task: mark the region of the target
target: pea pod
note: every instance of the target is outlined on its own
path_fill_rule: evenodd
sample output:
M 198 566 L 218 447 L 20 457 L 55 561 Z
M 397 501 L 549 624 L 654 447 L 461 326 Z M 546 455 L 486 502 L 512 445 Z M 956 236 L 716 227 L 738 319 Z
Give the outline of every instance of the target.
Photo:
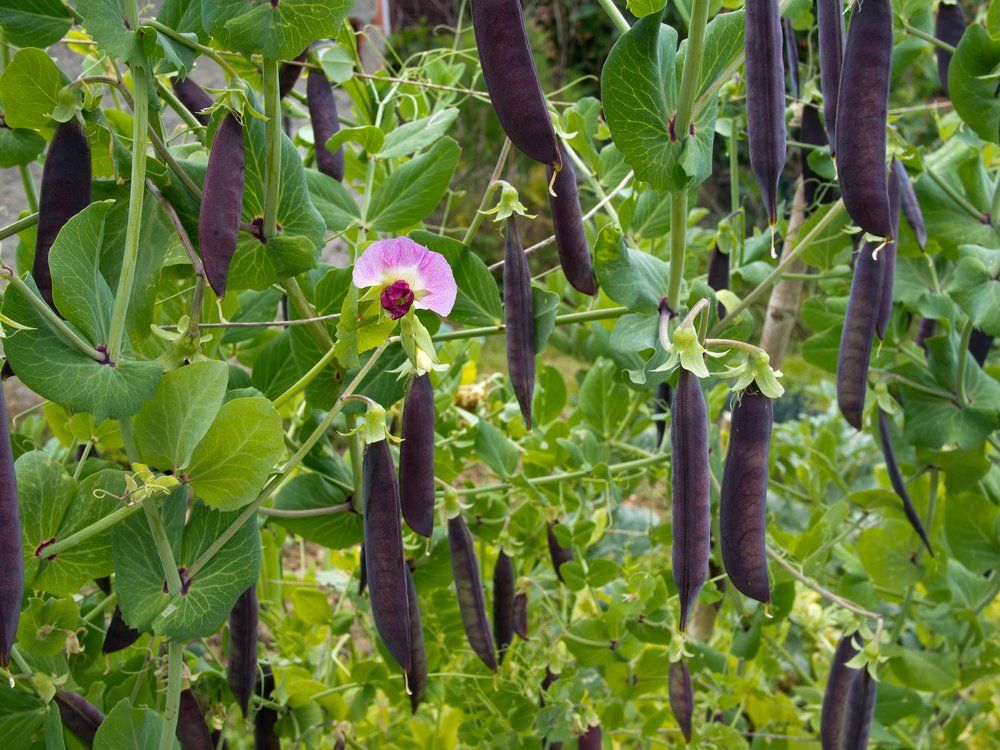
M 884 339 L 892 314 L 894 295 L 894 284 L 897 250 L 897 244 L 894 240 L 886 243 L 879 253 L 879 260 L 883 270 L 883 278 L 875 329 L 880 339 Z M 900 176 L 894 168 L 889 174 L 888 187 L 892 220 L 892 233 L 894 238 L 898 236 L 899 219 L 902 191 Z
M 230 613 L 229 626 L 228 683 L 245 718 L 247 716 L 250 698 L 254 691 L 257 677 L 257 655 L 259 620 L 259 610 L 255 584 L 238 598 Z
M 886 130 L 893 43 L 893 18 L 890 0 L 866 0 L 855 7 L 848 31 L 840 84 L 836 121 L 836 148 L 839 183 L 845 207 L 852 220 L 866 232 L 887 239 L 893 239 L 891 212 L 886 177 Z
M 902 502 L 904 512 L 909 522 L 927 549 L 932 557 L 934 554 L 925 531 L 922 521 L 913 504 L 908 492 L 897 462 L 890 429 L 889 418 L 882 410 L 878 408 L 878 427 L 882 451 L 891 485 Z
M 51 273 L 49 266 L 49 253 L 58 233 L 70 218 L 87 207 L 91 199 L 91 152 L 87 138 L 75 116 L 66 122 L 57 125 L 46 155 L 39 194 L 38 218 L 32 276 L 40 293 L 50 307 L 54 308 Z
M 844 720 L 852 682 L 858 671 L 846 664 L 859 653 L 854 645 L 852 636 L 844 636 L 837 645 L 822 702 L 820 731 L 822 750 L 839 750 L 844 747 L 842 743 Z
M 961 6 L 957 4 L 946 4 L 942 2 L 938 4 L 938 8 L 935 23 L 935 38 L 953 47 L 957 46 L 963 35 L 966 27 L 966 21 Z M 935 47 L 939 77 L 945 96 L 950 96 L 950 90 L 948 76 L 952 53 L 945 49 Z
M 716 245 L 710 254 L 707 275 L 707 282 L 710 288 L 716 291 L 724 290 L 729 288 L 729 254 L 722 252 Z
M 926 318 L 922 317 L 918 325 L 918 329 L 915 338 L 915 343 L 926 351 L 926 339 L 930 338 L 935 335 L 937 324 L 936 320 L 932 318 Z
M 229 113 L 222 120 L 214 136 L 208 162 L 199 217 L 199 245 L 207 278 L 212 288 L 220 298 L 225 294 L 230 264 L 237 245 L 243 198 L 246 162 L 243 135 L 243 127 L 233 114 Z
M 669 412 L 671 403 L 672 393 L 670 384 L 666 381 L 657 386 L 656 395 L 654 401 L 654 412 L 664 414 L 664 418 L 656 421 L 656 447 L 663 445 L 663 440 L 666 430 L 666 416 Z
M 266 705 L 262 705 L 255 714 L 254 721 L 255 750 L 281 750 L 281 743 L 275 728 L 278 718 L 278 714 L 276 710 Z M 260 695 L 266 700 L 271 700 L 275 685 L 275 681 L 270 664 L 264 662 L 261 666 L 261 672 Z
M 505 260 L 503 268 L 503 293 L 506 324 L 505 335 L 507 361 L 509 376 L 526 426 L 530 431 L 532 422 L 531 412 L 535 373 L 535 356 L 534 323 L 530 269 L 514 220 L 510 219 L 507 224 L 507 233 L 505 247 Z
M 97 732 L 106 717 L 101 711 L 82 696 L 74 692 L 66 690 L 57 690 L 54 699 L 58 707 L 63 726 L 87 747 L 92 747 Z
M 593 725 L 588 727 L 584 734 L 578 736 L 577 741 L 578 750 L 600 750 L 602 747 L 602 731 L 600 725 Z
M 750 598 L 767 603 L 770 599 L 765 540 L 766 528 L 766 501 L 768 478 L 768 458 L 773 418 L 772 400 L 760 392 L 754 384 L 750 384 L 736 399 L 732 410 L 731 433 L 721 486 L 719 512 L 720 544 L 724 566 L 735 588 Z
M 855 267 L 838 355 L 836 381 L 838 406 L 849 424 L 860 431 L 867 384 L 869 364 L 876 321 L 880 309 L 883 280 L 883 269 L 878 259 L 872 256 L 877 246 L 871 243 L 864 243 L 859 252 Z
M 199 85 L 190 78 L 180 78 L 176 77 L 171 79 L 171 86 L 177 98 L 202 126 L 208 126 L 212 115 L 203 112 L 214 104 L 213 98 Z
M 359 569 L 359 577 L 358 594 L 359 596 L 363 595 L 367 587 L 367 573 L 364 546 L 362 542 L 360 554 Z
M 557 173 L 548 166 L 549 181 L 552 185 L 549 201 L 556 244 L 561 266 L 567 279 L 574 288 L 585 294 L 595 295 L 597 291 L 590 251 L 584 227 L 574 167 L 564 148 L 560 147 L 560 156 L 563 166 Z
M 848 699 L 845 707 L 842 739 L 841 747 L 847 750 L 864 750 L 868 747 L 877 694 L 878 685 L 866 669 L 860 669 L 852 678 L 848 694 Z
M 778 4 L 778 0 L 746 0 L 746 29 L 745 33 L 747 126 L 751 167 L 761 192 L 770 226 L 777 224 L 778 201 L 777 192 L 779 178 L 786 159 L 786 139 L 784 114 L 785 75 L 782 57 L 782 32 Z
M 672 518 L 673 534 L 672 557 L 673 575 L 680 599 L 680 631 L 684 631 L 696 599 L 708 576 L 711 522 L 710 512 L 708 422 L 707 407 L 698 378 L 688 370 L 681 369 L 674 395 L 671 426 L 672 474 Z
M 189 687 L 181 692 L 180 697 L 176 735 L 182 750 L 214 750 L 215 746 L 210 732 L 205 722 L 205 718 L 194 692 Z
M 141 635 L 139 631 L 131 628 L 124 620 L 120 608 L 116 606 L 108 625 L 102 646 L 102 653 L 107 654 L 118 652 L 135 643 Z
M 993 344 L 994 337 L 977 328 L 974 328 L 970 337 L 968 346 L 968 350 L 979 365 L 984 366 Z
M 412 377 L 405 400 L 402 418 L 402 439 L 399 457 L 399 479 L 402 514 L 410 528 L 422 536 L 430 538 L 433 530 L 435 501 L 434 457 L 435 449 L 435 409 L 433 389 L 427 373 Z
M 782 18 L 781 23 L 785 54 L 785 64 L 788 80 L 788 90 L 792 97 L 796 99 L 800 98 L 800 74 L 799 67 L 800 63 L 798 43 L 796 38 L 792 21 L 788 18 Z
M 554 532 L 554 528 L 558 521 L 547 525 L 547 540 L 550 556 L 554 570 L 559 580 L 563 581 L 560 569 L 562 565 L 573 560 L 573 555 L 572 548 L 568 547 L 563 547 L 559 542 Z
M 335 152 L 326 148 L 327 141 L 340 130 L 339 117 L 335 98 L 330 84 L 322 70 L 310 69 L 307 78 L 307 99 L 313 133 L 317 165 L 319 171 L 339 181 L 343 181 L 345 170 L 344 152 L 342 147 Z
M 928 237 L 925 221 L 912 183 L 905 167 L 898 158 L 894 158 L 892 162 L 893 171 L 899 181 L 900 191 L 900 205 L 904 216 L 915 234 L 920 250 L 925 250 Z
M 558 169 L 562 167 L 558 144 L 541 86 L 524 23 L 519 0 L 473 0 L 471 8 L 474 31 L 484 80 L 494 109 L 502 128 L 512 143 L 532 159 Z
M 684 658 L 670 663 L 668 677 L 668 694 L 671 710 L 686 742 L 691 743 L 694 700 L 692 682 L 688 668 Z
M 303 67 L 300 63 L 305 63 L 308 50 L 308 48 L 293 59 L 295 60 L 284 63 L 280 66 L 278 75 L 279 89 L 279 96 L 283 99 L 293 90 L 301 74 Z
M 0 386 L 0 663 L 6 669 L 18 627 L 24 584 L 24 567 L 22 551 L 22 531 L 19 513 L 18 494 L 6 408 L 3 391 Z
M 518 637 L 525 641 L 530 640 L 528 632 L 527 606 L 528 602 L 527 593 L 522 592 L 515 594 L 513 605 L 513 628 Z
M 404 569 L 406 581 L 407 606 L 410 628 L 411 658 L 411 667 L 407 677 L 407 681 L 410 693 L 411 710 L 415 714 L 421 702 L 426 686 L 428 676 L 425 645 L 418 600 L 410 566 L 406 565 Z
M 367 582 L 375 628 L 389 652 L 405 672 L 409 672 L 411 665 L 411 628 L 406 604 L 407 596 L 401 518 L 400 495 L 391 453 L 386 438 L 366 446 L 363 459 L 364 512 L 364 539 Z
M 501 551 L 494 566 L 493 585 L 493 625 L 496 644 L 499 654 L 499 662 L 502 663 L 506 650 L 513 641 L 514 625 L 515 572 L 511 558 Z
M 483 589 L 479 574 L 479 567 L 474 548 L 473 538 L 462 516 L 460 515 L 448 519 L 448 533 L 450 554 L 460 615 L 468 641 L 475 652 L 489 669 L 496 672 L 497 664 L 493 638 L 485 607 Z
M 830 145 L 831 156 L 836 156 L 836 144 L 835 135 L 841 72 L 844 57 L 845 31 L 843 8 L 843 0 L 817 0 L 816 7 L 818 31 L 818 42 L 820 77 L 823 100 L 823 110 L 826 129 Z

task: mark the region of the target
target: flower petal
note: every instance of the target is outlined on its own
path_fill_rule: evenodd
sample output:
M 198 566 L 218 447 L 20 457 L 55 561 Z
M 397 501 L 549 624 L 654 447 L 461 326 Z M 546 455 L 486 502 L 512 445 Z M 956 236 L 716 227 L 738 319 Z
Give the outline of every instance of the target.
M 393 239 L 380 240 L 369 245 L 357 260 L 353 272 L 353 283 L 359 288 L 388 284 L 411 273 L 418 264 L 422 254 L 431 252 L 407 237 L 398 237 Z
M 417 267 L 418 285 L 416 306 L 428 309 L 444 317 L 452 312 L 457 296 L 457 287 L 452 270 L 444 256 L 436 252 L 427 250 L 422 256 Z

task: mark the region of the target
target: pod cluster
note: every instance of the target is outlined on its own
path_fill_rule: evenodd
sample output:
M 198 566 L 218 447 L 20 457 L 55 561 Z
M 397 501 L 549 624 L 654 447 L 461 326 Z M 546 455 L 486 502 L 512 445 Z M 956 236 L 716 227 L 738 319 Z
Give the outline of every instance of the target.
M 877 684 L 866 669 L 857 669 L 847 664 L 859 653 L 851 636 L 843 636 L 835 651 L 822 704 L 820 733 L 822 750 L 864 750 L 868 745 L 877 692 Z

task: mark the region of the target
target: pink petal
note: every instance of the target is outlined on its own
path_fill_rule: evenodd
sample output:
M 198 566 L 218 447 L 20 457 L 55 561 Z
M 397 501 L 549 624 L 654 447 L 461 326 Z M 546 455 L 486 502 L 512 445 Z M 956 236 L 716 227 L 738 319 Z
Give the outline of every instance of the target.
M 400 279 L 407 280 L 416 296 L 415 307 L 431 310 L 442 316 L 447 316 L 453 308 L 457 294 L 457 287 L 451 268 L 443 255 L 433 252 L 405 236 L 373 242 L 357 260 L 353 272 L 353 284 L 359 288 L 388 285 Z
M 450 313 L 454 306 L 457 294 L 457 286 L 451 268 L 444 256 L 438 253 L 427 250 L 421 258 L 417 267 L 418 281 L 419 288 L 415 305 L 419 308 L 429 309 L 445 318 Z

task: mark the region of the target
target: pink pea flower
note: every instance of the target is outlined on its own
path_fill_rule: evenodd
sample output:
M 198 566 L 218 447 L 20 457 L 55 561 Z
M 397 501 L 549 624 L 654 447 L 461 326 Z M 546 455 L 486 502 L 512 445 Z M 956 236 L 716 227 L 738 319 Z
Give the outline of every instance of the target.
M 373 242 L 357 260 L 353 272 L 353 284 L 360 289 L 379 287 L 381 306 L 393 320 L 401 318 L 413 307 L 430 310 L 445 318 L 450 313 L 456 300 L 457 287 L 451 268 L 443 255 L 436 253 L 405 236 Z

